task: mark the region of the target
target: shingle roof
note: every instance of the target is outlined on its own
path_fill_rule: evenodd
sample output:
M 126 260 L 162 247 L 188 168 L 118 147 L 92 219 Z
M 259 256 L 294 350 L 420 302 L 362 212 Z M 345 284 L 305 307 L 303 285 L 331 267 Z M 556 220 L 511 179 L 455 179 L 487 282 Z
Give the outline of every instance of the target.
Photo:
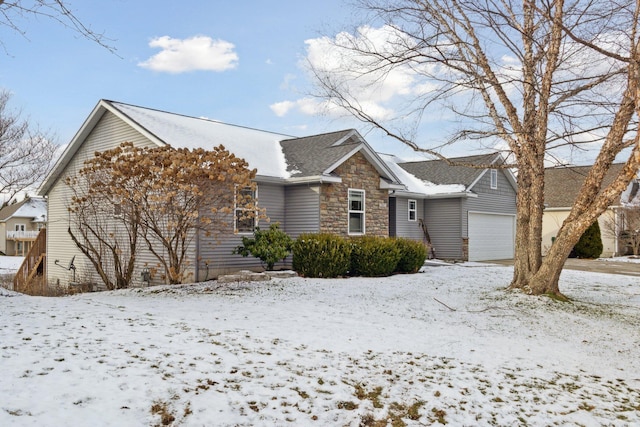
M 572 206 L 592 166 L 573 166 L 571 167 L 555 167 L 545 169 L 545 187 L 544 191 L 545 207 L 550 208 L 568 207 Z M 603 182 L 603 189 L 613 181 L 625 164 L 613 164 L 605 176 Z M 619 205 L 619 196 L 612 204 Z
M 287 170 L 293 177 L 314 176 L 319 176 L 331 166 L 348 154 L 362 142 L 359 138 L 357 132 L 352 129 L 299 138 L 287 139 L 280 142 L 288 165 Z
M 467 166 L 452 166 L 447 162 L 443 160 L 432 160 L 428 161 L 408 162 L 398 164 L 405 170 L 422 180 L 440 185 L 459 184 L 463 185 L 467 188 L 476 181 L 479 176 L 484 173 L 484 169 L 479 169 Z M 458 163 L 465 163 L 475 165 L 488 165 L 494 163 L 499 155 L 498 153 L 487 154 L 454 158 L 448 160 Z

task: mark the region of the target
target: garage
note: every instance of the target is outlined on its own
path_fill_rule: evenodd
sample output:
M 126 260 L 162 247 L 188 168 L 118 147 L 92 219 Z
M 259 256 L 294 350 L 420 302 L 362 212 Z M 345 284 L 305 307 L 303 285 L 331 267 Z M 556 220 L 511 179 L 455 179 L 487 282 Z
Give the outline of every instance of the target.
M 469 212 L 468 217 L 469 257 L 469 261 L 480 261 L 504 259 L 512 259 L 514 256 L 515 234 L 515 215 Z

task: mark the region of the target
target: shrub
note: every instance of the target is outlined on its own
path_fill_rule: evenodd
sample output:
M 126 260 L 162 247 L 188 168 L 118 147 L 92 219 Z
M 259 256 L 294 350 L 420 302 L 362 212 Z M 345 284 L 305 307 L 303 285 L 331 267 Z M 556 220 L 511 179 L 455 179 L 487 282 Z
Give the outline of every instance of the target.
M 352 239 L 351 265 L 350 274 L 354 276 L 365 276 L 370 277 L 389 276 L 395 271 L 402 254 L 400 249 L 394 239 L 382 237 L 370 236 L 363 236 Z
M 424 243 L 413 240 L 401 238 L 396 238 L 395 242 L 401 253 L 400 259 L 396 268 L 396 271 L 402 273 L 416 273 L 423 266 L 427 256 L 427 249 Z
M 579 258 L 590 258 L 594 259 L 599 257 L 603 250 L 603 244 L 602 242 L 600 228 L 597 220 L 588 228 L 587 228 L 574 247 L 575 255 Z
M 307 277 L 321 277 L 328 278 L 346 276 L 348 272 L 350 265 L 351 246 L 349 242 L 340 236 L 328 234 L 301 234 L 293 244 L 293 269 L 302 276 Z
M 242 238 L 242 245 L 237 247 L 233 251 L 234 254 L 239 254 L 246 258 L 250 254 L 255 257 L 260 259 L 263 264 L 266 264 L 268 272 L 273 270 L 275 263 L 286 258 L 291 252 L 293 241 L 286 233 L 279 229 L 279 224 L 270 224 L 269 230 L 263 231 L 256 227 L 253 238 L 245 237 Z

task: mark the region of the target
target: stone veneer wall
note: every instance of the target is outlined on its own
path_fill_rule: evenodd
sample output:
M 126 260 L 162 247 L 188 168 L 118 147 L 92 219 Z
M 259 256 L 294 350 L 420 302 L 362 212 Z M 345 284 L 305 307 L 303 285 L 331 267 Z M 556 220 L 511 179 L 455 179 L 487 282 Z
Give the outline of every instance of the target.
M 336 174 L 342 178 L 342 183 L 322 184 L 320 191 L 320 232 L 348 236 L 348 189 L 357 189 L 365 191 L 365 235 L 388 236 L 389 215 L 388 208 L 388 190 L 380 190 L 380 175 L 362 153 L 358 152 L 335 170 Z

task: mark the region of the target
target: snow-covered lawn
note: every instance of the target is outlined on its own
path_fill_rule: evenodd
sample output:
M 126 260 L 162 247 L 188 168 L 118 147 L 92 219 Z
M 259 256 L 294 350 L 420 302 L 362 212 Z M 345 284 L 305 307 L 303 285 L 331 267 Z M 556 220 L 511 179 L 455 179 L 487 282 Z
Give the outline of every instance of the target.
M 211 282 L 196 285 L 96 293 L 57 298 L 19 296 L 0 289 L 0 344 L 0 426 L 61 426 L 65 425 L 130 426 L 171 424 L 185 426 L 364 426 L 383 420 L 419 426 L 443 423 L 456 426 L 569 425 L 640 425 L 640 278 L 565 270 L 560 287 L 574 302 L 566 303 L 504 291 L 513 271 L 511 267 L 471 264 L 426 268 L 424 273 L 375 279 L 316 280 L 300 278 L 221 285 Z
M 23 262 L 25 257 L 15 256 L 0 256 L 0 275 L 9 274 L 15 273 Z
M 623 256 L 607 258 L 600 258 L 596 259 L 599 261 L 612 262 L 619 262 L 636 263 L 640 263 L 640 257 L 637 257 L 632 255 L 630 256 Z

